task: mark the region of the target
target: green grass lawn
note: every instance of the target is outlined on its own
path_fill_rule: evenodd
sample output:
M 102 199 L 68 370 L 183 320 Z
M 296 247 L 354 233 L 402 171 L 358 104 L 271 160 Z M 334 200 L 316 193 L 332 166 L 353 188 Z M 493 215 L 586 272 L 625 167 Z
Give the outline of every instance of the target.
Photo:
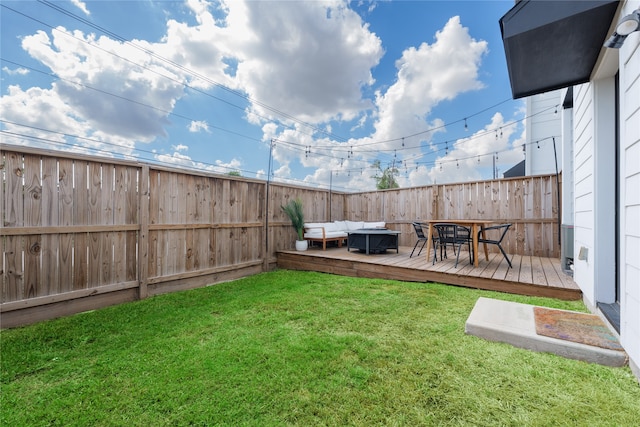
M 386 425 L 530 425 L 631 426 L 640 424 L 640 387 L 628 368 L 611 368 L 520 349 L 466 335 L 463 326 L 477 298 L 483 296 L 565 309 L 584 310 L 582 303 L 507 295 L 441 285 L 352 278 L 313 273 L 281 270 L 196 290 L 165 295 L 25 327 L 1 332 L 1 426 L 88 426 L 241 425 L 245 426 Z

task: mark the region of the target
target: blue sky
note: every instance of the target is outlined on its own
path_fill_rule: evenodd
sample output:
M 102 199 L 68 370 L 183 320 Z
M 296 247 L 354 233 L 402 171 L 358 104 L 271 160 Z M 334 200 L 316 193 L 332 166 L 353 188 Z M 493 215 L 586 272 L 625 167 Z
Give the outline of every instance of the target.
M 25 145 L 104 156 L 123 157 L 221 173 L 236 171 L 247 177 L 266 179 L 271 151 L 273 157 L 272 180 L 351 191 L 375 189 L 373 162 L 397 167 L 401 187 L 492 178 L 494 158 L 500 174 L 523 159 L 525 102 L 512 100 L 498 20 L 513 6 L 513 1 L 398 1 L 364 2 L 318 1 L 70 1 L 1 1 L 0 136 L 2 144 Z

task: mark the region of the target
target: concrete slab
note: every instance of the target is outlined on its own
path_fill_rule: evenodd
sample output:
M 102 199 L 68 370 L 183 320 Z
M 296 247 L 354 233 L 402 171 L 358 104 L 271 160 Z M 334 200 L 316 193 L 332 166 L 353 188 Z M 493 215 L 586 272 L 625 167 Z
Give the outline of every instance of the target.
M 476 303 L 465 325 L 465 333 L 492 341 L 503 342 L 518 347 L 540 352 L 548 352 L 564 357 L 614 367 L 624 366 L 627 362 L 628 358 L 625 352 L 607 349 L 539 335 L 536 332 L 533 305 L 504 301 L 480 297 Z

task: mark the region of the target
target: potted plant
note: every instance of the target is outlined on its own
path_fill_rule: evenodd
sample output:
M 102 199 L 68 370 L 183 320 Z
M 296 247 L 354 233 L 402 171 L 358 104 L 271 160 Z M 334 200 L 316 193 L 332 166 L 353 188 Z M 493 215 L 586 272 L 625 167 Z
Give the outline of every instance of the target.
M 294 228 L 297 234 L 296 246 L 296 250 L 303 251 L 307 249 L 307 242 L 304 238 L 304 218 L 302 202 L 299 198 L 290 200 L 286 205 L 281 205 L 281 209 L 285 212 L 291 221 Z

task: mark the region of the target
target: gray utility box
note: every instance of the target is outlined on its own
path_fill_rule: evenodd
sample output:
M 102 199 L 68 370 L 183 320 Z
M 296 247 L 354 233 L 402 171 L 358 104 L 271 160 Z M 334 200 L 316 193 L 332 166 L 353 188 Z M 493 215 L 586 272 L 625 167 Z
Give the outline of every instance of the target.
M 567 272 L 572 272 L 573 259 L 574 255 L 574 226 L 572 225 L 562 224 L 561 229 L 561 265 L 563 269 Z

